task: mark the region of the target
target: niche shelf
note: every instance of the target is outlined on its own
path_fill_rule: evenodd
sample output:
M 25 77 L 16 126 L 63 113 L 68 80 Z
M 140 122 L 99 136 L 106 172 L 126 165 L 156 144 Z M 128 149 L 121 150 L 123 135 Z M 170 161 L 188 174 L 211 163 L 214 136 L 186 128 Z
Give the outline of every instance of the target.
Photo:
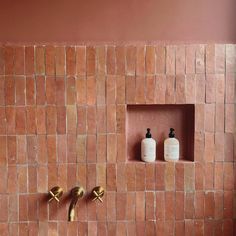
M 179 105 L 180 104 L 172 105 L 168 105 L 127 105 L 126 133 L 127 154 L 128 161 L 141 161 L 141 141 L 145 136 L 147 128 L 151 128 L 152 137 L 157 141 L 157 151 L 156 149 L 157 156 L 156 161 L 164 161 L 164 141 L 168 136 L 169 132 L 169 128 L 172 127 L 175 129 L 176 137 L 180 143 L 180 161 L 194 161 L 194 124 L 195 108 L 193 104 Z

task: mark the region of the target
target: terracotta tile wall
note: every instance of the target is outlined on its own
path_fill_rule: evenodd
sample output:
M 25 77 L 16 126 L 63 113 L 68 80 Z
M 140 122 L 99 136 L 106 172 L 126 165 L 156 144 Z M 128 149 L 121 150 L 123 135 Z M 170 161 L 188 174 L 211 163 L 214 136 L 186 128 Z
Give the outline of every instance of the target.
M 125 46 L 103 45 L 75 46 L 0 46 L 0 210 L 0 235 L 38 235 L 42 236 L 63 235 L 147 235 L 232 235 L 235 227 L 236 205 L 234 163 L 235 159 L 234 146 L 236 45 L 215 45 L 129 45 Z M 157 104 L 190 103 L 196 105 L 195 126 L 195 162 L 166 163 L 162 162 L 147 164 L 140 162 L 128 162 L 126 158 L 125 135 L 126 103 L 133 104 L 140 103 Z M 92 202 L 86 199 L 79 201 L 77 208 L 77 222 L 67 223 L 69 191 L 78 184 L 83 186 L 89 194 L 94 186 L 101 185 L 107 189 L 103 204 Z M 50 188 L 56 185 L 63 187 L 65 193 L 59 205 L 54 202 L 48 204 L 46 194 Z

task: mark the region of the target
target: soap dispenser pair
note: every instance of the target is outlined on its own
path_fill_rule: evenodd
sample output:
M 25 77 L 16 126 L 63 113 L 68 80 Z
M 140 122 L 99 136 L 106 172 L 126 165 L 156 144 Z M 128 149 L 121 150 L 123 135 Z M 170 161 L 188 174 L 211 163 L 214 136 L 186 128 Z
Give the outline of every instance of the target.
M 152 137 L 150 132 L 150 128 L 147 128 L 146 138 L 143 139 L 141 143 L 141 160 L 145 162 L 154 162 L 156 159 L 156 142 Z M 164 144 L 164 157 L 165 161 L 178 161 L 179 159 L 179 142 L 175 137 L 174 129 L 172 128 L 170 128 L 169 138 L 165 139 Z

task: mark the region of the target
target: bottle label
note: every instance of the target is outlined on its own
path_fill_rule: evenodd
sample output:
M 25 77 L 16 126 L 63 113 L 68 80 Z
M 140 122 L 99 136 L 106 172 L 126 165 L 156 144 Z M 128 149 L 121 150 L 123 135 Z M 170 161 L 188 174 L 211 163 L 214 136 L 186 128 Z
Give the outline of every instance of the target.
M 149 145 L 145 144 L 147 145 L 142 145 L 142 160 L 145 161 L 154 161 L 156 157 L 156 148 L 154 144 L 147 144 Z
M 179 158 L 179 145 L 173 144 L 175 145 L 171 144 L 173 145 L 167 144 L 169 145 L 165 145 L 165 151 L 164 149 L 165 155 L 165 157 L 168 159 L 178 160 Z

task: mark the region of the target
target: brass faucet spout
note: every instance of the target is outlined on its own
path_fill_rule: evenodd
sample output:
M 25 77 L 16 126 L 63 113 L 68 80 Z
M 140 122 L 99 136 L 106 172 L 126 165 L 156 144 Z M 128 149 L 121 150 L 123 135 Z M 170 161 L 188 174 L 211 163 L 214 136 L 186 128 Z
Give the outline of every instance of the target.
M 76 187 L 72 189 L 71 192 L 72 199 L 69 207 L 68 220 L 69 221 L 74 221 L 75 219 L 75 207 L 79 199 L 83 197 L 84 193 L 84 189 L 81 187 Z

